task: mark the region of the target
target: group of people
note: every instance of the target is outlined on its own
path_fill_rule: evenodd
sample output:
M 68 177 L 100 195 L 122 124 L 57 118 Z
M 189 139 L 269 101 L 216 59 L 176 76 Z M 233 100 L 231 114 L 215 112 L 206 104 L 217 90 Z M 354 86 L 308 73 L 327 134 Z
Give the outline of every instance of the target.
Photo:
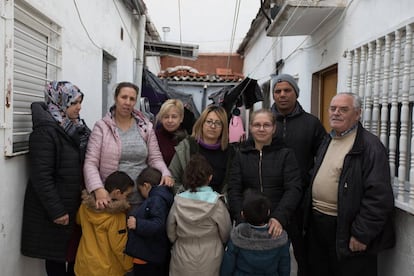
M 115 103 L 104 118 L 95 123 L 91 132 L 79 115 L 84 94 L 70 82 L 51 82 L 46 88 L 46 101 L 32 103 L 33 131 L 30 137 L 30 176 L 25 195 L 21 250 L 23 255 L 44 259 L 47 275 L 123 275 L 132 270 L 135 275 L 290 275 L 290 243 L 298 266 L 298 275 L 328 276 L 335 275 L 377 275 L 377 254 L 394 244 L 392 213 L 394 205 L 387 151 L 378 138 L 361 126 L 361 99 L 353 93 L 338 93 L 331 101 L 329 111 L 331 132 L 327 133 L 318 118 L 306 112 L 298 102 L 299 88 L 295 79 L 286 73 L 272 77 L 274 106 L 270 109 L 259 109 L 250 114 L 248 139 L 239 143 L 229 143 L 228 118 L 225 110 L 218 106 L 208 106 L 196 121 L 189 135 L 182 126 L 185 108 L 180 100 L 170 99 L 163 103 L 154 124 L 135 108 L 139 91 L 136 85 L 126 82 L 119 83 L 114 94 Z

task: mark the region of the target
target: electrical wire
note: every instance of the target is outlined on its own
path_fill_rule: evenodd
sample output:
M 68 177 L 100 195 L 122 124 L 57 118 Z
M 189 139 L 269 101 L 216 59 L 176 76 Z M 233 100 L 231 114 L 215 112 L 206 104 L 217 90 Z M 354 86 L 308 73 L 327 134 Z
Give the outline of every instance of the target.
M 309 49 L 314 47 L 317 46 L 324 41 L 325 41 L 325 39 L 329 38 L 329 36 L 335 32 L 335 31 L 343 21 L 345 17 L 347 11 L 354 0 L 350 0 L 350 1 L 347 5 L 342 13 L 340 18 L 339 19 L 336 23 L 336 24 L 331 30 L 327 32 L 325 36 L 321 38 L 318 42 L 314 44 L 303 48 L 304 49 Z
M 267 57 L 271 52 L 279 43 L 281 41 L 281 37 L 279 36 L 284 30 L 287 26 L 290 21 L 293 17 L 293 16 L 297 11 L 298 7 L 302 4 L 303 0 L 300 1 L 298 5 L 297 5 L 285 24 L 282 28 L 277 37 L 269 49 L 263 57 L 259 62 L 247 76 L 251 76 L 265 60 Z
M 284 59 L 285 61 L 287 60 L 295 53 L 300 49 L 301 49 L 301 47 L 311 36 L 327 19 L 337 8 L 336 6 L 335 9 L 334 9 L 329 13 L 328 14 L 312 31 L 291 53 Z
M 230 44 L 229 53 L 228 55 L 226 68 L 229 69 L 230 69 L 230 61 L 233 50 L 234 43 L 236 30 L 237 30 L 237 26 L 240 8 L 240 0 L 236 0 L 235 10 L 234 12 L 233 19 L 232 34 L 231 32 Z M 226 76 L 228 71 L 229 70 L 226 70 Z
M 337 8 L 336 6 L 328 15 L 324 17 L 322 21 L 317 25 L 303 41 L 284 59 L 285 61 L 291 57 L 296 52 L 301 49 L 308 49 L 318 45 L 320 42 L 305 48 L 301 48 L 301 47 L 312 35 L 330 16 Z M 281 36 L 278 36 L 278 39 L 276 39 L 270 48 L 262 59 L 254 68 L 248 75 L 249 76 L 254 73 L 257 68 L 263 63 L 265 59 L 275 47 L 279 44 L 281 40 Z M 351 1 L 347 6 L 343 12 L 341 16 L 340 20 L 338 20 L 336 26 L 330 31 L 328 33 L 323 39 L 326 39 L 339 25 L 343 19 L 344 15 L 349 7 L 349 5 L 354 1 L 352 0 Z M 298 7 L 301 3 L 299 3 L 296 7 L 294 11 L 284 26 L 279 34 L 280 35 L 286 27 L 295 13 Z M 268 76 L 260 78 L 268 78 L 266 77 Z M 307 10 L 309 7 L 308 5 Z
M 96 48 L 101 49 L 103 49 L 98 45 L 97 45 L 90 35 L 84 23 L 80 14 L 76 0 L 73 0 L 73 2 L 75 6 L 76 11 L 80 22 L 87 36 L 91 42 Z
M 183 58 L 182 41 L 182 24 L 181 18 L 182 20 L 181 11 L 181 2 L 182 1 L 178 0 L 178 7 L 179 31 L 180 50 L 181 67 L 182 66 L 184 66 Z

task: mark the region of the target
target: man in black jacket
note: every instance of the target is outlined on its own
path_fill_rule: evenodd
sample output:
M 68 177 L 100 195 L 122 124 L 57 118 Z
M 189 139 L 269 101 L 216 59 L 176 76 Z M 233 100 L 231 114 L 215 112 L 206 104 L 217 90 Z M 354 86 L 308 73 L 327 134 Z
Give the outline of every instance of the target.
M 377 255 L 379 251 L 393 246 L 395 241 L 392 223 L 392 215 L 394 207 L 394 202 L 387 151 L 377 136 L 364 129 L 359 122 L 361 114 L 361 99 L 354 93 L 339 93 L 332 99 L 329 109 L 329 118 L 332 131 L 326 138 L 319 149 L 312 178 L 307 205 L 307 212 L 305 220 L 306 231 L 309 248 L 309 261 L 311 275 L 320 276 L 345 275 L 356 275 L 373 276 L 377 275 Z
M 309 173 L 314 163 L 314 158 L 318 148 L 326 134 L 326 132 L 319 119 L 311 114 L 304 111 L 302 107 L 297 100 L 300 91 L 296 81 L 291 75 L 285 74 L 280 74 L 272 78 L 274 103 L 272 107 L 272 111 L 276 116 L 277 129 L 276 132 L 277 137 L 283 141 L 285 145 L 293 150 L 301 171 L 303 186 L 303 191 L 305 191 L 309 184 Z M 295 258 L 298 265 L 298 276 L 307 276 L 306 263 L 305 243 L 302 235 L 303 221 L 303 208 L 301 203 L 291 219 L 287 229 L 288 235 L 292 242 Z

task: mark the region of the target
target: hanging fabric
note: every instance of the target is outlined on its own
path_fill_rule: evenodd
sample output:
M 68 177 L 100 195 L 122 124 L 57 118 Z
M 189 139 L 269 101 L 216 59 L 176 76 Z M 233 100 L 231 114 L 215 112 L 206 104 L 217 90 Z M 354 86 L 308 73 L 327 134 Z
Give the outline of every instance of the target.
M 240 116 L 240 111 L 238 108 L 234 108 L 232 112 L 232 116 L 229 123 L 229 141 L 230 143 L 239 142 L 243 141 L 245 138 L 245 133 L 243 121 L 241 117 Z

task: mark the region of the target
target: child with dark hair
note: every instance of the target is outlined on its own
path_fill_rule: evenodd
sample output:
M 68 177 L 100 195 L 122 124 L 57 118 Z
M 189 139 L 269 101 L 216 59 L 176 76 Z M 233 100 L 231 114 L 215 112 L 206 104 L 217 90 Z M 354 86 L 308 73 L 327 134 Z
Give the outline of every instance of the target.
M 126 247 L 126 253 L 134 258 L 134 275 L 155 275 L 159 276 L 168 275 L 168 266 L 170 258 L 170 244 L 166 232 L 166 220 L 170 209 L 174 199 L 171 188 L 159 185 L 161 180 L 162 175 L 160 171 L 151 167 L 147 167 L 141 172 L 136 181 L 138 190 L 144 199 L 143 203 L 139 207 L 132 210 L 127 222 L 129 230 L 128 240 Z
M 174 202 L 169 214 L 167 222 L 167 231 L 169 239 L 173 244 L 171 254 L 170 271 L 170 275 L 174 276 L 199 275 L 219 275 L 220 266 L 224 251 L 223 245 L 227 240 L 229 236 L 231 228 L 231 222 L 229 213 L 222 199 L 222 196 L 213 190 L 209 185 L 212 178 L 213 170 L 206 158 L 199 154 L 194 154 L 186 166 L 184 178 L 184 185 L 186 191 L 176 195 Z
M 284 230 L 280 236 L 273 238 L 268 232 L 268 223 L 271 207 L 271 202 L 266 196 L 258 191 L 248 189 L 244 194 L 241 216 L 246 222 L 238 225 L 232 230 L 229 241 L 227 245 L 221 267 L 220 275 L 224 276 L 231 275 L 267 275 L 290 276 L 290 265 L 289 244 L 287 234 Z
M 76 256 L 75 267 L 75 274 L 88 276 L 91 275 L 107 275 L 122 276 L 133 268 L 132 258 L 128 256 L 124 253 L 127 237 L 126 211 L 130 208 L 126 198 L 132 191 L 134 187 L 134 182 L 125 172 L 117 171 L 109 175 L 105 182 L 105 188 L 108 192 L 112 200 L 105 209 L 96 209 L 95 196 L 84 191 L 82 196 L 83 201 L 77 214 L 77 223 L 81 225 L 82 229 L 82 235 Z

